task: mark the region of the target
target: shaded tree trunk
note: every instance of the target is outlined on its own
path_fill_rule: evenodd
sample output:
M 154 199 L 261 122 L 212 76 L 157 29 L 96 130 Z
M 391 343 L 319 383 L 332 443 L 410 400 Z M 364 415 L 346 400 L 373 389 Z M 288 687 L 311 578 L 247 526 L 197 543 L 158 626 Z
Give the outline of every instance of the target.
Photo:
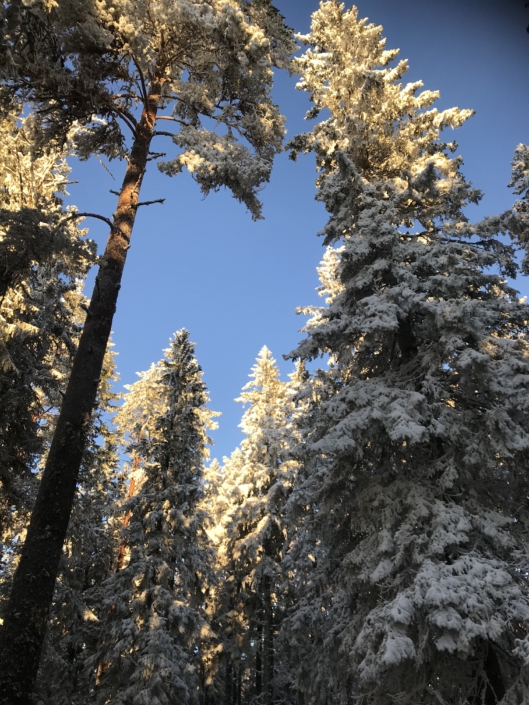
M 241 705 L 242 701 L 242 678 L 243 668 L 241 664 L 240 664 L 237 670 L 237 679 L 236 688 L 235 701 L 236 705 Z
M 233 705 L 233 668 L 230 656 L 229 656 L 226 664 L 225 677 L 225 686 L 224 701 L 224 705 Z
M 123 567 L 126 552 L 125 537 L 122 535 L 120 542 L 115 572 L 117 573 L 121 571 Z M 135 479 L 132 473 L 129 485 L 129 489 L 127 495 L 127 500 L 131 499 L 134 494 L 135 488 Z M 122 528 L 125 529 L 129 524 L 132 512 L 128 511 L 125 516 Z M 135 456 L 133 472 L 138 469 L 139 461 L 139 456 Z
M 80 465 L 95 401 L 124 267 L 138 205 L 138 198 L 153 135 L 161 87 L 160 79 L 153 81 L 136 133 L 105 252 L 96 280 L 92 298 L 46 465 L 5 614 L 4 624 L 0 632 L 0 704 L 5 705 L 29 705 L 37 673 L 56 578 L 73 502 Z
M 262 677 L 264 701 L 265 705 L 271 705 L 273 688 L 273 670 L 272 661 L 273 643 L 272 620 L 271 589 L 271 583 L 270 576 L 265 576 L 263 580 L 263 657 L 262 661 L 263 671 Z
M 496 705 L 502 701 L 506 691 L 504 681 L 499 660 L 495 651 L 489 644 L 485 643 L 482 645 L 486 651 L 486 656 L 482 668 L 477 675 L 476 689 L 468 701 L 469 705 Z
M 489 644 L 484 665 L 484 680 L 486 681 L 484 685 L 484 705 L 495 705 L 501 701 L 505 694 L 505 687 L 498 658 L 493 648 Z
M 257 697 L 261 696 L 262 688 L 262 623 L 259 618 L 257 629 L 258 638 L 256 645 L 255 668 L 255 688 Z

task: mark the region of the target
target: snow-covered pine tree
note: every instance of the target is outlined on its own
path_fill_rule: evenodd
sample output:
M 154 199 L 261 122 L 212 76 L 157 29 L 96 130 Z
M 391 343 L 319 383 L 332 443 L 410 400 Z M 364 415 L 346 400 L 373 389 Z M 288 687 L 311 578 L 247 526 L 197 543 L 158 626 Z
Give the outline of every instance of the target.
M 112 389 L 112 384 L 119 379 L 116 373 L 114 356 L 110 345 L 106 352 L 102 378 L 99 386 L 96 411 L 93 417 L 79 477 L 78 498 L 71 517 L 59 572 L 35 694 L 40 705 L 83 705 L 90 701 L 91 673 L 85 662 L 96 648 L 100 633 L 100 621 L 97 616 L 97 607 L 90 598 L 112 571 L 118 550 L 120 523 L 115 520 L 115 507 L 123 500 L 124 488 L 119 467 L 118 449 L 121 439 L 113 427 L 111 414 L 115 413 L 118 396 Z
M 220 635 L 224 657 L 225 705 L 236 705 L 249 702 L 256 697 L 268 705 L 274 696 L 274 638 L 285 607 L 280 566 L 286 531 L 283 508 L 292 484 L 297 462 L 289 454 L 296 442 L 296 435 L 292 421 L 295 408 L 293 384 L 281 382 L 276 362 L 267 348 L 262 347 L 250 377 L 238 400 L 247 406 L 240 425 L 245 435 L 241 445 L 224 464 L 222 471 L 222 483 L 216 498 L 217 512 L 220 516 L 218 559 L 220 565 L 218 619 L 222 630 Z
M 124 405 L 119 413 L 119 424 L 126 427 L 132 438 L 128 450 L 132 457 L 138 457 L 143 476 L 135 494 L 124 505 L 123 510 L 132 514 L 123 532 L 128 551 L 127 561 L 121 570 L 108 578 L 100 589 L 94 591 L 93 600 L 99 602 L 99 611 L 103 625 L 98 649 L 93 658 L 93 670 L 96 674 L 95 703 L 144 703 L 201 702 L 204 694 L 201 689 L 201 645 L 210 638 L 205 612 L 206 589 L 212 577 L 211 554 L 204 528 L 205 516 L 197 507 L 202 493 L 202 465 L 207 456 L 208 430 L 215 426 L 212 419 L 216 414 L 207 409 L 208 396 L 187 330 L 181 330 L 175 334 L 163 358 L 130 387 Z
M 60 142 L 74 124 L 84 127 L 77 140 L 77 152 L 83 159 L 94 153 L 126 159 L 126 170 L 113 220 L 104 218 L 111 228 L 46 466 L 0 636 L 0 682 L 5 692 L 0 701 L 15 705 L 28 698 L 36 675 L 46 620 L 74 496 L 77 477 L 113 317 L 140 196 L 142 180 L 149 162 L 160 158 L 160 152 L 151 149 L 152 139 L 169 135 L 175 146 L 175 157 L 159 166 L 171 176 L 187 168 L 205 193 L 225 186 L 248 207 L 254 218 L 260 217 L 259 188 L 269 179 L 273 157 L 281 147 L 285 122 L 271 99 L 272 66 L 286 66 L 294 46 L 290 31 L 270 0 L 108 0 L 93 2 L 73 0 L 37 0 L 30 5 L 10 0 L 2 8 L 0 56 L 4 78 L 0 99 L 15 95 L 23 103 L 33 104 L 48 132 L 48 140 Z M 122 126 L 133 141 L 129 150 Z M 171 130 L 158 129 L 163 122 Z
M 283 642 L 290 645 L 290 660 L 303 703 L 323 703 L 492 705 L 529 702 L 529 637 L 528 553 L 529 347 L 526 339 L 529 310 L 504 279 L 517 271 L 512 249 L 496 236 L 504 220 L 492 217 L 472 226 L 463 209 L 481 196 L 460 174 L 461 158 L 451 156 L 457 145 L 440 140 L 441 129 L 460 126 L 472 113 L 467 110 L 438 111 L 431 106 L 439 95 L 399 81 L 408 69 L 405 60 L 390 67 L 399 52 L 386 50 L 380 27 L 359 20 L 356 7 L 347 11 L 337 2 L 322 2 L 304 41 L 309 48 L 298 61 L 302 87 L 315 102 L 309 118 L 325 110 L 323 121 L 293 141 L 294 154 L 305 150 L 317 156 L 319 198 L 331 214 L 323 233 L 330 248 L 320 274 L 328 306 L 312 310 L 306 338 L 292 355 L 307 360 L 329 355 L 329 368 L 314 375 L 305 395 L 313 400 L 305 420 L 306 460 L 289 507 L 291 522 L 299 528 L 286 564 L 299 591 L 298 604 L 283 626 Z
M 47 419 L 60 404 L 65 385 L 63 364 L 75 353 L 75 342 L 79 329 L 76 320 L 79 284 L 96 257 L 94 247 L 68 218 L 72 211 L 64 208 L 61 198 L 66 192 L 69 171 L 65 159 L 69 152 L 69 145 L 38 152 L 39 132 L 33 115 L 20 120 L 15 111 L 0 121 L 0 481 L 0 560 L 5 549 L 24 529 L 35 494 L 35 464 L 44 442 Z

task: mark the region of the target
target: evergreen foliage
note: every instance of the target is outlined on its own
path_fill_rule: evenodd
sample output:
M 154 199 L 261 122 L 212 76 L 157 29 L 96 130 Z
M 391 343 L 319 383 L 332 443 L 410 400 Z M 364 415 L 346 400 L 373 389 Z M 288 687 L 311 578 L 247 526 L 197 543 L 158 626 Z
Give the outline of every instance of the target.
M 297 584 L 298 603 L 283 629 L 297 686 L 308 702 L 417 703 L 527 703 L 528 684 L 527 655 L 529 616 L 526 495 L 529 436 L 527 320 L 529 311 L 504 278 L 517 270 L 513 249 L 498 238 L 506 219 L 492 217 L 472 226 L 462 210 L 481 196 L 460 174 L 461 158 L 451 156 L 457 145 L 439 140 L 441 129 L 459 127 L 472 113 L 456 109 L 439 112 L 432 106 L 439 94 L 400 82 L 408 67 L 404 60 L 389 68 L 398 51 L 386 51 L 380 28 L 359 19 L 356 8 L 346 11 L 338 2 L 324 2 L 313 16 L 311 33 L 303 38 L 308 50 L 297 62 L 302 78 L 299 87 L 309 92 L 314 105 L 309 118 L 325 110 L 328 117 L 292 142 L 293 154 L 308 150 L 317 156 L 319 198 L 331 215 L 322 233 L 330 248 L 322 268 L 322 294 L 327 296 L 327 307 L 311 309 L 306 338 L 292 355 L 305 360 L 328 354 L 330 367 L 312 377 L 305 395 L 313 401 L 304 421 L 306 454 L 302 476 L 290 501 L 290 520 L 299 528 L 286 562 Z
M 28 5 L 12 0 L 1 7 L 0 61 L 4 78 L 0 98 L 4 106 L 15 100 L 34 107 L 48 144 L 62 144 L 75 126 L 75 152 L 83 159 L 95 153 L 126 160 L 127 165 L 113 220 L 94 213 L 111 227 L 53 439 L 11 591 L 0 638 L 0 701 L 9 705 L 25 705 L 36 679 L 47 619 L 92 414 L 132 232 L 138 208 L 142 181 L 149 162 L 163 155 L 150 149 L 154 137 L 169 135 L 177 153 L 159 168 L 173 176 L 187 167 L 205 194 L 226 185 L 257 219 L 261 216 L 257 192 L 269 178 L 273 157 L 281 148 L 285 121 L 271 100 L 272 66 L 287 66 L 294 44 L 281 16 L 268 0 L 161 0 L 82 2 L 75 0 L 40 0 Z M 171 123 L 172 132 L 155 129 L 161 120 Z M 129 146 L 120 127 L 129 129 L 133 143 Z
M 132 515 L 122 534 L 129 552 L 127 565 L 108 578 L 100 589 L 94 591 L 92 600 L 97 601 L 103 624 L 99 647 L 93 659 L 93 667 L 98 669 L 95 687 L 95 703 L 146 703 L 201 702 L 204 697 L 201 657 L 204 642 L 210 640 L 210 630 L 205 615 L 206 590 L 212 579 L 211 554 L 204 528 L 205 519 L 203 511 L 197 508 L 202 492 L 202 464 L 207 455 L 208 429 L 214 427 L 214 413 L 207 409 L 207 393 L 187 331 L 182 330 L 176 333 L 162 360 L 140 375 L 141 379 L 130 387 L 124 404 L 119 413 L 118 424 L 130 433 L 129 454 L 138 458 L 143 477 L 136 492 L 123 506 Z
M 71 150 L 68 142 L 62 148 L 36 149 L 40 139 L 34 116 L 19 119 L 14 111 L 0 123 L 0 453 L 0 555 L 24 529 L 35 492 L 35 472 L 38 456 L 42 452 L 53 413 L 60 404 L 68 372 L 68 360 L 73 356 L 79 332 L 78 322 L 79 284 L 95 258 L 94 246 L 69 218 L 73 211 L 64 208 L 62 197 L 66 192 L 69 170 L 65 160 Z
M 269 179 L 273 155 L 281 148 L 285 122 L 270 98 L 272 66 L 289 67 L 289 56 L 295 46 L 283 19 L 269 0 L 161 0 L 82 2 L 75 0 L 39 0 L 27 6 L 15 0 L 6 3 L 7 20 L 2 24 L 4 81 L 1 88 L 4 101 L 15 95 L 19 101 L 37 106 L 46 141 L 62 141 L 74 125 L 83 128 L 74 135 L 77 154 L 84 159 L 97 152 L 111 159 L 131 156 L 128 134 L 138 137 L 137 107 L 144 108 L 149 94 L 155 90 L 157 107 L 172 111 L 162 118 L 171 129 L 178 155 L 159 166 L 171 176 L 187 167 L 205 193 L 227 185 L 257 218 L 261 213 L 256 194 L 261 184 Z M 210 126 L 226 125 L 227 133 L 223 135 Z
M 462 175 L 456 142 L 442 141 L 442 131 L 463 125 L 473 111 L 433 107 L 439 94 L 402 80 L 409 66 L 385 47 L 382 30 L 335 0 L 323 0 L 303 41 L 307 51 L 291 64 L 292 33 L 269 0 L 34 0 L 8 0 L 0 6 L 0 613 L 0 704 L 20 705 L 280 705 L 529 705 L 529 484 L 526 467 L 529 456 L 529 308 L 506 279 L 529 271 L 529 147 L 520 144 L 514 154 L 511 185 L 518 199 L 510 211 L 472 224 L 466 210 L 482 196 Z M 330 217 L 322 232 L 326 249 L 319 271 L 324 306 L 307 308 L 306 337 L 288 357 L 298 361 L 289 382 L 283 382 L 270 351 L 263 346 L 240 397 L 244 439 L 230 457 L 204 468 L 216 421 L 187 330 L 177 331 L 163 357 L 130 386 L 116 415 L 114 352 L 105 349 L 148 160 L 172 177 L 187 167 L 205 194 L 225 186 L 260 219 L 258 193 L 283 142 L 284 120 L 270 98 L 272 67 L 293 68 L 313 103 L 307 119 L 324 118 L 289 143 L 293 160 L 303 151 L 316 155 L 318 194 Z M 110 237 L 90 303 L 80 290 L 95 256 L 94 246 L 75 225 L 82 215 L 63 205 L 72 153 L 84 159 L 95 153 L 128 162 L 113 223 Z M 40 481 L 32 541 L 9 608 L 5 608 Z M 155 136 L 171 136 L 176 153 L 164 163 L 150 145 Z M 308 374 L 306 364 L 323 357 L 327 365 Z M 46 620 L 48 628 L 36 683 L 33 687 Z M 47 621 L 56 561 L 60 565 Z M 78 497 L 66 530 L 74 489 Z M 163 119 L 172 133 L 157 129 Z
M 295 408 L 293 399 L 295 384 L 281 381 L 276 363 L 268 349 L 263 347 L 252 370 L 251 377 L 238 400 L 247 406 L 240 425 L 245 435 L 240 447 L 225 462 L 218 479 L 222 484 L 215 499 L 215 512 L 220 522 L 215 530 L 221 586 L 217 611 L 221 632 L 226 703 L 251 702 L 255 697 L 268 704 L 279 694 L 274 692 L 274 638 L 285 608 L 284 584 L 280 564 L 287 531 L 283 509 L 294 479 L 296 464 L 290 452 L 297 440 L 292 420 Z

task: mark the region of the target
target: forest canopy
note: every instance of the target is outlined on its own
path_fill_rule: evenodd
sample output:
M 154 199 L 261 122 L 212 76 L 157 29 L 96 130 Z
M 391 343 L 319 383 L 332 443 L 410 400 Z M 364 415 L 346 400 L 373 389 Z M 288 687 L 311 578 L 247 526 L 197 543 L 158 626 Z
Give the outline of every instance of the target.
M 529 146 L 518 144 L 511 163 L 512 208 L 473 221 L 469 214 L 484 196 L 463 174 L 463 160 L 451 135 L 473 117 L 472 109 L 438 108 L 439 92 L 405 80 L 409 63 L 386 45 L 382 27 L 335 0 L 322 0 L 306 34 L 296 34 L 270 0 L 12 0 L 1 5 L 0 108 L 0 704 L 4 705 L 331 705 L 523 705 L 529 703 L 529 478 L 529 307 L 513 287 L 513 278 L 529 273 Z M 119 372 L 111 332 L 138 210 L 165 200 L 141 196 L 144 177 L 154 168 L 173 178 L 187 170 L 204 195 L 226 188 L 255 221 L 263 217 L 261 193 L 282 150 L 295 162 L 310 158 L 316 166 L 316 199 L 325 209 L 318 306 L 306 306 L 302 341 L 285 357 L 294 363 L 286 382 L 269 347 L 263 346 L 240 393 L 242 441 L 227 458 L 211 459 L 212 433 L 219 423 L 190 331 L 178 326 L 161 358 L 118 393 Z M 66 203 L 72 163 L 94 157 L 122 164 L 124 175 L 113 214 L 86 212 Z M 285 117 L 271 95 L 279 71 L 289 72 L 310 102 L 305 131 L 285 141 Z M 104 222 L 110 233 L 103 253 L 88 236 L 93 219 Z M 91 267 L 98 268 L 91 298 L 84 286 Z

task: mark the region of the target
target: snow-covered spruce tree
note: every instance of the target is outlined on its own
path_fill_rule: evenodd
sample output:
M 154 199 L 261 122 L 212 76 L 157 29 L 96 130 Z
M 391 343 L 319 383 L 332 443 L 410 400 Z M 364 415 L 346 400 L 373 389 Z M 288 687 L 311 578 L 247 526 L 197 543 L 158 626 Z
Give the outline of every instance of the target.
M 209 640 L 209 628 L 204 616 L 205 592 L 212 575 L 211 554 L 204 528 L 205 518 L 197 508 L 202 492 L 202 465 L 207 456 L 208 428 L 215 427 L 212 418 L 215 414 L 206 408 L 208 397 L 187 331 L 182 330 L 176 333 L 163 359 L 129 387 L 120 422 L 126 424 L 133 440 L 127 451 L 139 460 L 144 475 L 135 495 L 125 503 L 124 510 L 131 512 L 130 521 L 123 531 L 128 550 L 128 561 L 119 572 L 113 574 L 93 596 L 94 604 L 97 600 L 103 624 L 98 649 L 93 658 L 93 670 L 96 674 L 95 703 L 195 703 L 201 701 L 201 642 Z
M 268 180 L 274 155 L 280 149 L 284 131 L 283 119 L 270 97 L 272 66 L 286 66 L 293 44 L 290 31 L 269 0 L 110 0 L 79 2 L 75 0 L 37 0 L 29 6 L 14 0 L 3 5 L 2 43 L 3 96 L 16 95 L 22 103 L 33 104 L 48 131 L 47 139 L 61 141 L 74 123 L 85 128 L 77 139 L 77 152 L 83 159 L 93 153 L 125 158 L 127 165 L 114 217 L 107 220 L 110 232 L 56 430 L 0 636 L 0 679 L 3 702 L 22 703 L 33 687 L 49 608 L 84 447 L 135 217 L 139 206 L 142 179 L 149 161 L 161 156 L 150 149 L 153 138 L 166 135 L 173 138 L 176 156 L 159 166 L 171 176 L 187 167 L 205 193 L 225 186 L 248 207 L 254 218 L 260 217 L 259 188 Z M 132 143 L 129 149 L 121 127 L 131 135 Z M 172 129 L 160 130 L 160 123 Z
M 94 259 L 94 247 L 67 217 L 72 214 L 65 210 L 60 197 L 66 192 L 69 170 L 65 161 L 70 145 L 38 152 L 39 133 L 33 115 L 20 120 L 13 112 L 0 122 L 0 456 L 0 561 L 5 547 L 24 530 L 35 493 L 35 461 L 42 448 L 46 419 L 60 403 L 60 392 L 64 390 L 63 363 L 73 355 L 78 328 L 75 318 L 79 284 Z
M 306 338 L 291 356 L 307 360 L 329 355 L 329 368 L 314 375 L 304 396 L 312 401 L 305 420 L 306 460 L 288 508 L 297 533 L 285 562 L 299 591 L 298 604 L 283 626 L 283 643 L 287 645 L 301 700 L 306 703 L 491 705 L 529 702 L 529 638 L 528 551 L 529 349 L 526 338 L 529 310 L 504 280 L 517 270 L 512 250 L 496 237 L 503 221 L 494 217 L 472 226 L 462 210 L 481 196 L 460 174 L 461 158 L 449 156 L 456 146 L 439 140 L 441 129 L 460 126 L 472 113 L 455 109 L 440 112 L 431 107 L 439 94 L 420 90 L 422 83 L 402 84 L 406 61 L 389 68 L 398 52 L 385 50 L 380 28 L 359 19 L 356 8 L 346 11 L 338 2 L 323 2 L 313 17 L 307 52 L 298 61 L 302 89 L 308 91 L 315 105 L 309 116 L 328 111 L 312 132 L 295 138 L 293 150 L 314 152 L 319 172 L 319 196 L 331 215 L 323 233 L 330 248 L 321 271 L 327 307 L 312 310 Z
M 274 636 L 285 609 L 280 564 L 287 529 L 284 521 L 283 508 L 292 484 L 296 463 L 289 454 L 296 441 L 292 418 L 295 410 L 293 385 L 281 381 L 276 362 L 267 348 L 263 347 L 252 370 L 251 379 L 244 388 L 238 400 L 247 406 L 240 425 L 245 435 L 240 447 L 225 462 L 222 472 L 222 482 L 215 504 L 221 522 L 217 535 L 220 570 L 217 617 L 221 630 L 226 705 L 248 702 L 257 697 L 268 705 L 274 696 Z
M 512 163 L 512 178 L 509 185 L 520 198 L 514 205 L 512 211 L 504 214 L 504 221 L 510 232 L 514 233 L 516 237 L 525 250 L 526 255 L 522 264 L 522 270 L 524 274 L 529 274 L 529 162 L 529 146 L 524 144 L 519 144 L 516 149 Z
M 36 701 L 44 705 L 82 705 L 88 702 L 91 682 L 90 671 L 85 662 L 95 649 L 99 638 L 100 624 L 90 597 L 112 570 L 118 550 L 120 523 L 114 520 L 115 506 L 123 499 L 124 489 L 119 469 L 118 450 L 121 438 L 112 427 L 109 415 L 115 412 L 117 396 L 111 385 L 118 379 L 115 368 L 114 355 L 110 345 L 106 352 L 102 376 L 98 392 L 96 411 L 93 417 L 79 477 L 78 496 L 70 521 L 56 586 L 39 674 L 35 689 Z

